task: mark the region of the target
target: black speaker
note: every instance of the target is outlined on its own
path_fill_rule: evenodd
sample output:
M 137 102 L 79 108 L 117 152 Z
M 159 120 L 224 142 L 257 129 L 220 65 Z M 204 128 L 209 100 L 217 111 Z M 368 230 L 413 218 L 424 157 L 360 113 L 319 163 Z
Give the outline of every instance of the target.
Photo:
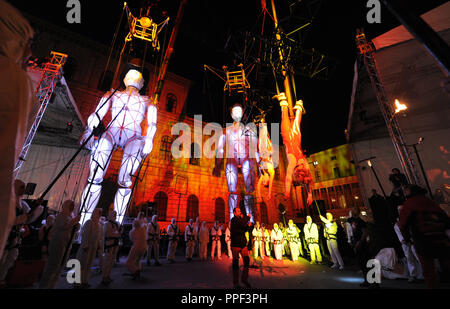
M 25 190 L 24 195 L 33 195 L 36 187 L 36 183 L 27 183 Z

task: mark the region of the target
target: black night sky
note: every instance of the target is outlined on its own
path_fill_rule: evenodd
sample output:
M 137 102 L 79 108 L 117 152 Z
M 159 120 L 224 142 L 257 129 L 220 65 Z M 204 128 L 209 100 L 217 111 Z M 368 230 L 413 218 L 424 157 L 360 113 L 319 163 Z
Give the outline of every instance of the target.
M 369 24 L 366 20 L 366 15 L 369 10 L 366 6 L 367 0 L 349 0 L 341 1 L 333 0 L 311 1 L 275 0 L 277 10 L 281 25 L 283 18 L 289 17 L 289 5 L 298 2 L 297 6 L 306 7 L 305 2 L 322 2 L 304 41 L 304 48 L 314 48 L 327 56 L 336 67 L 327 80 L 313 80 L 302 77 L 296 77 L 297 97 L 303 99 L 307 112 L 302 121 L 303 147 L 309 154 L 345 143 L 344 129 L 347 123 L 353 74 L 353 65 L 356 58 L 355 34 L 357 28 L 364 27 L 367 38 L 373 38 L 401 24 L 382 6 L 381 24 Z M 210 73 L 206 74 L 209 87 L 205 87 L 204 63 L 216 68 L 232 64 L 233 52 L 241 52 L 238 39 L 233 36 L 234 46 L 230 42 L 224 50 L 228 37 L 240 31 L 262 32 L 261 0 L 230 0 L 226 1 L 214 0 L 188 0 L 181 26 L 175 46 L 175 53 L 169 65 L 169 70 L 193 81 L 194 85 L 188 98 L 187 115 L 202 114 L 204 121 L 213 121 L 222 123 L 223 82 Z M 81 0 L 81 24 L 68 24 L 66 20 L 66 1 L 22 1 L 9 1 L 21 11 L 89 37 L 109 46 L 122 11 L 123 1 L 93 1 Z M 139 15 L 138 7 L 145 6 L 147 2 L 156 3 L 161 10 L 166 10 L 173 24 L 181 0 L 140 1 L 131 1 L 127 2 L 132 9 L 134 15 Z M 428 0 L 426 1 L 406 1 L 410 9 L 418 15 L 446 2 L 441 0 Z M 278 103 L 272 101 L 275 106 L 268 116 L 267 121 L 280 122 L 280 115 Z M 272 33 L 274 27 L 271 18 L 266 16 L 264 29 L 266 34 Z M 274 82 L 267 90 L 275 92 Z M 269 0 L 266 7 L 272 13 Z M 298 16 L 305 15 L 300 12 Z

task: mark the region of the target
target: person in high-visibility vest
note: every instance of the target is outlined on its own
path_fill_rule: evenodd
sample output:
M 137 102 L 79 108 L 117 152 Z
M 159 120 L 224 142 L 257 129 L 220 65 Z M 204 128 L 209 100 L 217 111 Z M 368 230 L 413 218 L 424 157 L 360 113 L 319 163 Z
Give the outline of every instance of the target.
M 294 225 L 293 220 L 289 220 L 288 224 L 288 228 L 286 229 L 287 237 L 289 244 L 291 255 L 291 257 L 293 261 L 298 261 L 300 240 L 298 236 L 298 230 L 296 226 Z
M 309 248 L 311 257 L 311 264 L 320 263 L 322 262 L 322 258 L 319 245 L 319 236 L 318 229 L 316 224 L 312 222 L 312 218 L 308 215 L 306 219 L 307 221 L 306 225 L 305 223 L 304 230 L 305 238 Z

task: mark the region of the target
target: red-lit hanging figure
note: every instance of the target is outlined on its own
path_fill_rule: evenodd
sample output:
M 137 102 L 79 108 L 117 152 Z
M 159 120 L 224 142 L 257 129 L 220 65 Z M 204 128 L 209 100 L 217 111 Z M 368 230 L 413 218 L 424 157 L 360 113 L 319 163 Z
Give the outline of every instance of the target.
M 290 198 L 291 182 L 305 184 L 308 191 L 307 204 L 311 205 L 313 201 L 312 192 L 313 181 L 308 163 L 301 149 L 301 136 L 300 125 L 302 116 L 305 112 L 302 100 L 297 101 L 293 109 L 295 110 L 295 117 L 292 123 L 290 119 L 288 111 L 288 103 L 284 92 L 275 96 L 279 101 L 281 108 L 282 114 L 281 129 L 281 133 L 285 147 L 286 154 L 288 161 L 288 165 L 286 170 L 285 191 L 285 196 Z

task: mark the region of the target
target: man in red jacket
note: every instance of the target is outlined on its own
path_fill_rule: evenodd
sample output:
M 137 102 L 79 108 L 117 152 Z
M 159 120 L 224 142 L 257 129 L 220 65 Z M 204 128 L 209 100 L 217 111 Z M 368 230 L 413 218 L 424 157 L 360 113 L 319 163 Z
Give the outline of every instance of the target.
M 240 288 L 239 281 L 239 253 L 243 257 L 244 267 L 242 274 L 241 281 L 247 288 L 251 287 L 248 282 L 248 278 L 249 266 L 250 260 L 247 245 L 247 239 L 244 232 L 251 230 L 251 224 L 249 221 L 252 215 L 248 214 L 245 218 L 243 215 L 239 207 L 235 207 L 233 211 L 234 216 L 231 220 L 230 227 L 232 255 L 233 257 L 232 263 L 233 275 L 233 282 L 234 288 Z
M 416 185 L 410 185 L 406 187 L 405 192 L 407 199 L 399 215 L 399 227 L 407 243 L 412 237 L 422 268 L 426 284 L 428 288 L 439 288 L 439 278 L 436 272 L 434 263 L 434 259 L 438 259 L 443 270 L 449 270 L 450 252 L 450 242 L 448 237 L 446 231 L 450 229 L 450 219 L 442 209 L 433 201 L 425 196 L 426 190 Z

